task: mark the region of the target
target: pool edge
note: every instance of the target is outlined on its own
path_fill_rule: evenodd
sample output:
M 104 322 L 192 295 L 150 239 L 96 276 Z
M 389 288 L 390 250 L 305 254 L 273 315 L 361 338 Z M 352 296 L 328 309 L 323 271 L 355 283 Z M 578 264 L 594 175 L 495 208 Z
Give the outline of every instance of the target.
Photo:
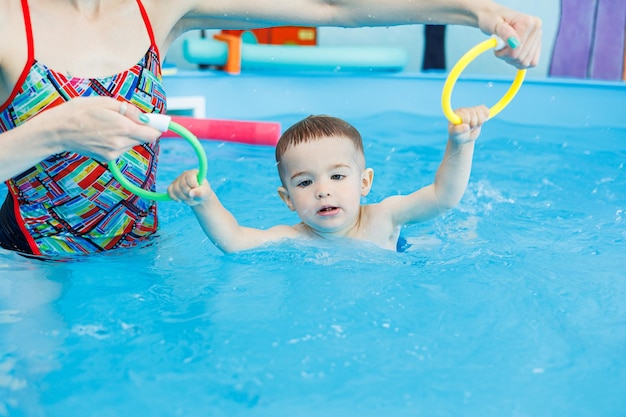
M 230 119 L 266 119 L 276 115 L 329 113 L 341 117 L 362 117 L 383 112 L 405 112 L 427 116 L 442 117 L 440 97 L 445 78 L 445 74 L 401 73 L 351 73 L 347 74 L 319 73 L 274 73 L 252 72 L 233 76 L 217 71 L 185 71 L 163 78 L 169 97 L 202 96 L 206 103 L 206 117 Z M 552 78 L 548 79 L 527 79 L 512 103 L 497 116 L 499 120 L 528 125 L 575 127 L 605 127 L 626 128 L 626 118 L 620 116 L 626 102 L 626 83 Z M 459 80 L 453 94 L 453 103 L 489 104 L 498 99 L 494 97 L 512 81 L 501 77 L 464 77 Z

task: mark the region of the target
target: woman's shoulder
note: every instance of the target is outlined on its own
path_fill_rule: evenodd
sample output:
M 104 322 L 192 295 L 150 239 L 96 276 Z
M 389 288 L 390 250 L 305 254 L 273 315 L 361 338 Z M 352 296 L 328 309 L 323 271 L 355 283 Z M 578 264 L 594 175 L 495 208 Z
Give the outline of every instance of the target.
M 0 44 L 0 50 L 4 50 L 7 45 L 11 43 L 11 40 L 15 39 L 16 35 L 15 31 L 19 23 L 19 27 L 24 28 L 24 21 L 21 6 L 21 2 L 18 0 L 4 0 L 0 2 L 0 37 L 3 41 Z
M 4 0 L 0 2 L 0 46 L 0 107 L 6 99 L 23 70 L 28 58 L 28 51 L 26 29 L 22 8 L 20 0 Z

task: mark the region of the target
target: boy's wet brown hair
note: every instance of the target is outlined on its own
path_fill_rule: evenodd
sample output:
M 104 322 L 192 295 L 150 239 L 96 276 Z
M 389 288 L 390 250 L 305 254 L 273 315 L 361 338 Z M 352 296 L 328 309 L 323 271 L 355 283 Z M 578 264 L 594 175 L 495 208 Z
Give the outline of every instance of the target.
M 282 181 L 281 161 L 283 156 L 288 149 L 299 144 L 314 141 L 322 138 L 333 137 L 343 137 L 349 139 L 360 154 L 364 155 L 364 149 L 361 135 L 356 128 L 344 120 L 336 117 L 325 115 L 311 115 L 296 123 L 283 132 L 276 146 L 275 153 L 275 157 L 279 174 Z

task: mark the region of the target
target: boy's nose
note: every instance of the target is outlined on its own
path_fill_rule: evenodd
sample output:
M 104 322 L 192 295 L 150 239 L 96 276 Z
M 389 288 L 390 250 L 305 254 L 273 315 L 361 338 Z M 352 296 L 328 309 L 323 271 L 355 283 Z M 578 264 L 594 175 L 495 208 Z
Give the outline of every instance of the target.
M 317 197 L 320 198 L 324 198 L 329 196 L 330 194 L 330 192 L 328 186 L 324 185 L 320 185 L 317 190 Z

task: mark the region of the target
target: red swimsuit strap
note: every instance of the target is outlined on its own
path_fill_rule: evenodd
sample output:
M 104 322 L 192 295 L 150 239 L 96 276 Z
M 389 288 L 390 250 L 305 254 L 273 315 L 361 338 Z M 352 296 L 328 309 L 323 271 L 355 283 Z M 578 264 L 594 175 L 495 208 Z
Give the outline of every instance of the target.
M 151 45 L 155 50 L 160 60 L 160 53 L 157 45 L 155 41 L 153 29 L 148 15 L 141 1 L 142 0 L 136 0 L 138 5 L 145 25 L 151 42 Z
M 13 100 L 26 79 L 34 61 L 34 45 L 31 20 L 30 17 L 29 9 L 27 0 L 21 0 L 22 9 L 26 33 L 27 47 L 27 60 L 21 73 L 19 78 L 15 84 L 11 93 L 5 102 L 0 105 L 0 112 L 4 111 Z

